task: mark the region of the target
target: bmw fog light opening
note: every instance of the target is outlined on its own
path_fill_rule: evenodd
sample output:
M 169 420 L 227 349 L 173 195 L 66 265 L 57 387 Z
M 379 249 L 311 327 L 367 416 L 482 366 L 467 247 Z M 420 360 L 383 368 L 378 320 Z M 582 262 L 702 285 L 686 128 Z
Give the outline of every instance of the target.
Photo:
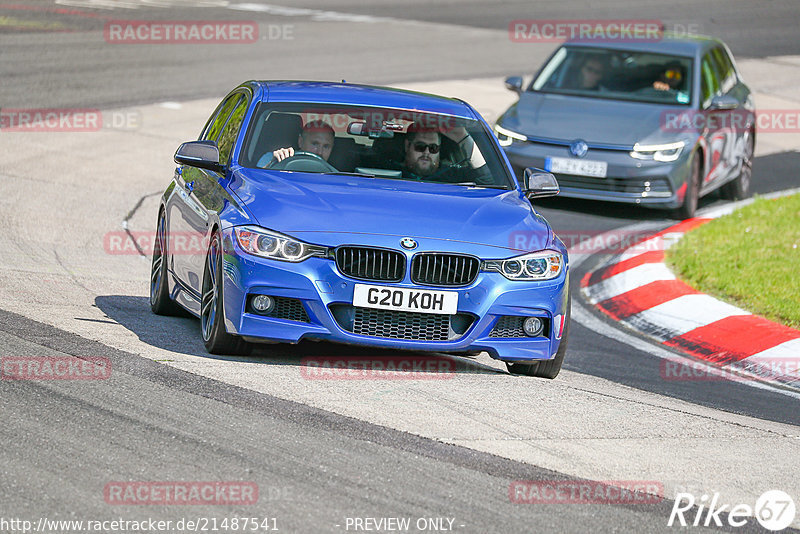
M 264 295 L 258 295 L 253 297 L 251 301 L 251 305 L 256 312 L 260 314 L 268 314 L 274 309 L 275 303 L 274 299 L 272 297 Z
M 543 331 L 544 327 L 544 322 L 540 318 L 536 317 L 530 317 L 525 319 L 523 323 L 523 329 L 526 335 L 530 337 L 537 337 L 541 335 Z
M 645 145 L 635 144 L 632 151 L 630 152 L 630 156 L 636 159 L 645 160 L 652 160 L 662 162 L 671 162 L 677 160 L 686 144 L 682 141 L 679 142 L 656 145 Z
M 528 281 L 553 279 L 559 276 L 563 268 L 563 258 L 559 252 L 546 250 L 503 260 L 485 260 L 481 270 L 491 272 L 498 272 L 508 279 Z
M 247 253 L 258 256 L 282 261 L 299 262 L 311 257 L 328 257 L 328 247 L 309 244 L 275 232 L 252 226 L 243 226 L 234 228 L 238 244 Z

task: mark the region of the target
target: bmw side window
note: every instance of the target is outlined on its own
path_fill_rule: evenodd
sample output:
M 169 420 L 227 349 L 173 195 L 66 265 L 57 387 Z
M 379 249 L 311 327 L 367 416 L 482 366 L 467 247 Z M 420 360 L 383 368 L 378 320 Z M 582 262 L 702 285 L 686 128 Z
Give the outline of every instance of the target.
M 234 108 L 226 124 L 223 128 L 217 141 L 220 153 L 220 162 L 228 163 L 231 151 L 234 145 L 247 110 L 248 101 L 244 94 L 240 94 L 239 99 Z
M 236 94 L 230 96 L 222 105 L 213 121 L 201 137 L 201 140 L 216 140 L 220 132 L 224 126 L 237 99 L 240 95 Z
M 215 110 L 207 121 L 198 139 L 199 140 L 208 140 L 208 134 L 212 126 L 221 113 L 223 105 L 222 107 L 221 103 Z

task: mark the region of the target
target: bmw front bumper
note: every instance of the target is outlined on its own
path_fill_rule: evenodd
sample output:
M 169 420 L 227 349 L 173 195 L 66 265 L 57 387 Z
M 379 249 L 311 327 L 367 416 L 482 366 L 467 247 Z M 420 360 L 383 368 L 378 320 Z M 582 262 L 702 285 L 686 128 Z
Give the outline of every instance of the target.
M 424 286 L 411 283 L 407 268 L 403 281 L 393 283 L 356 280 L 340 273 L 333 259 L 313 257 L 298 263 L 283 262 L 254 256 L 243 252 L 229 229 L 223 231 L 224 311 L 226 330 L 253 342 L 275 342 L 296 343 L 302 340 L 318 340 L 396 349 L 445 352 L 486 351 L 494 358 L 505 361 L 546 360 L 554 357 L 559 347 L 568 301 L 568 263 L 566 257 L 564 267 L 558 278 L 538 282 L 512 281 L 495 272 L 480 272 L 472 283 L 464 287 Z M 457 315 L 429 317 L 436 314 L 386 311 L 352 307 L 354 286 L 364 284 L 458 292 Z M 277 317 L 257 314 L 248 303 L 254 294 L 277 297 L 282 307 Z M 516 326 L 525 317 L 540 317 L 546 326 L 541 336 L 528 337 Z M 449 325 L 442 326 L 441 320 L 449 320 Z M 357 329 L 352 321 L 359 321 Z

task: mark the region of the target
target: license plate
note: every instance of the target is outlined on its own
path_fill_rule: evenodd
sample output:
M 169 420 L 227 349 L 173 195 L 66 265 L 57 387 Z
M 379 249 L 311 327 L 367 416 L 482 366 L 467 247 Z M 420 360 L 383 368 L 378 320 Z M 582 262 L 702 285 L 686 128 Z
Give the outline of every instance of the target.
M 607 174 L 607 162 L 602 161 L 584 160 L 555 157 L 547 157 L 545 160 L 545 169 L 549 172 L 576 175 L 605 178 Z
M 442 291 L 356 284 L 354 289 L 353 306 L 402 311 L 453 315 L 457 313 L 458 293 L 450 291 Z

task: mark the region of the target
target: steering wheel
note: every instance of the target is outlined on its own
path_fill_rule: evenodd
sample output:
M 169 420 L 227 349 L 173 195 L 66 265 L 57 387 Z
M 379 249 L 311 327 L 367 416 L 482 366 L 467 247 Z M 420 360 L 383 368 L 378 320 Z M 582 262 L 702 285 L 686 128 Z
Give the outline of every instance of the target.
M 338 170 L 318 155 L 310 152 L 302 151 L 295 151 L 294 155 L 279 161 L 273 159 L 266 167 L 266 169 L 306 172 L 324 173 L 333 172 L 338 172 Z

